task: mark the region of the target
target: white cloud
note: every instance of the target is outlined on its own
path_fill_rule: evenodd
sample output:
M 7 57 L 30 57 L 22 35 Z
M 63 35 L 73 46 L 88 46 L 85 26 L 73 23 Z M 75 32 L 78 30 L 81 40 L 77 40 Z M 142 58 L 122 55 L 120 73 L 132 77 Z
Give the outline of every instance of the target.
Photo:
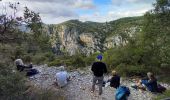
M 77 8 L 88 9 L 94 9 L 95 7 L 95 5 L 94 5 L 92 0 L 76 0 L 75 4 L 73 5 Z
M 155 0 L 112 0 L 112 5 L 96 5 L 94 4 L 94 0 L 3 0 L 0 3 L 0 11 L 2 10 L 1 6 L 2 2 L 16 2 L 19 1 L 20 3 L 20 5 L 18 15 L 22 15 L 23 11 L 23 7 L 27 6 L 30 9 L 36 12 L 39 12 L 43 21 L 44 22 L 48 24 L 52 23 L 52 24 L 64 22 L 64 21 L 72 19 L 78 19 L 82 21 L 89 21 L 104 22 L 113 20 L 124 17 L 137 16 L 138 16 L 142 15 L 152 7 L 150 2 Z M 99 7 L 97 9 L 97 6 L 101 6 Z
M 155 2 L 155 0 L 112 0 L 112 4 L 114 5 L 121 6 L 125 5 L 136 4 L 137 5 L 138 4 L 142 5 L 140 4 L 150 4 Z

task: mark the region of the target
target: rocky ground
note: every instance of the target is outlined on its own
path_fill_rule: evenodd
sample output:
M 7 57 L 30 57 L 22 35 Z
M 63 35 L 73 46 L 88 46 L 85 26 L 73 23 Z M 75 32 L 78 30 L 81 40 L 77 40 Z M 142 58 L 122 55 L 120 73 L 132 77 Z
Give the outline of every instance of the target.
M 29 78 L 30 81 L 37 87 L 47 89 L 59 90 L 63 93 L 67 100 L 114 100 L 114 97 L 115 89 L 112 88 L 108 86 L 109 87 L 103 87 L 103 93 L 100 97 L 98 94 L 98 89 L 96 86 L 96 91 L 93 93 L 90 92 L 90 90 L 92 82 L 92 75 L 90 69 L 90 67 L 88 67 L 82 70 L 77 70 L 69 72 L 69 73 L 72 78 L 68 85 L 63 88 L 60 88 L 54 85 L 55 78 L 54 77 L 56 73 L 57 72 L 59 71 L 59 67 L 47 67 L 46 65 L 43 65 L 34 67 L 40 71 L 40 73 L 36 75 Z M 131 94 L 129 98 L 129 100 L 152 100 L 152 98 L 156 95 L 146 91 L 144 92 L 139 91 L 134 89 L 130 87 L 133 83 L 134 84 L 132 81 L 125 79 L 121 79 L 121 84 L 126 86 L 130 88 Z M 163 85 L 167 88 L 170 89 L 170 85 L 165 84 L 161 83 Z M 105 76 L 105 79 L 106 81 L 109 77 L 110 76 Z

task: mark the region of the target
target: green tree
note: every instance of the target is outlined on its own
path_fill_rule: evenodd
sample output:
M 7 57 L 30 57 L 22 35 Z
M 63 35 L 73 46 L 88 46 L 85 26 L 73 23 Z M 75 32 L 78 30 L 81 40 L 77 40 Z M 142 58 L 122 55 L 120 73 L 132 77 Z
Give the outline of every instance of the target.
M 170 63 L 170 7 L 170 1 L 168 0 L 157 0 L 157 1 L 154 5 L 155 8 L 152 10 L 146 13 L 144 16 L 143 38 L 143 44 L 145 48 L 144 48 L 146 52 L 145 52 L 144 56 L 146 59 L 145 58 L 145 63 L 149 64 L 150 61 L 150 65 L 157 66 L 159 66 L 164 63 Z

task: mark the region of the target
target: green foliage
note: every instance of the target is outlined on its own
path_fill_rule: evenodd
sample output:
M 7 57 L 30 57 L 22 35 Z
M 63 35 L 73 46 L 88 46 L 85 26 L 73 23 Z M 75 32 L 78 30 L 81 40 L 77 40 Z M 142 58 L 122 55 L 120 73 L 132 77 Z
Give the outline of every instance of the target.
M 48 63 L 48 66 L 58 66 L 62 65 L 62 60 L 60 59 L 56 59 Z
M 29 100 L 57 100 L 55 99 L 60 100 L 65 100 L 65 98 L 63 94 L 59 92 L 61 92 L 62 91 L 57 91 L 45 89 L 37 89 L 35 88 L 33 92 L 34 93 L 31 93 L 24 98 L 24 99 Z
M 82 67 L 86 67 L 86 64 L 83 56 L 81 55 L 75 55 L 70 58 L 72 58 L 71 62 L 72 60 L 72 65 L 76 68 Z
M 12 66 L 7 66 L 9 65 L 0 63 L 0 85 L 1 85 L 0 89 L 1 93 L 0 91 L 0 96 L 2 100 L 8 100 L 12 99 L 17 100 L 17 99 L 19 100 L 23 100 L 20 98 L 23 98 L 23 94 L 22 94 L 25 90 L 26 88 L 24 84 L 25 82 L 23 75 L 22 75 L 17 72 L 12 72 Z
M 98 52 L 95 53 L 89 56 L 84 58 L 84 59 L 86 63 L 86 65 L 89 65 L 87 66 L 91 65 L 92 65 L 92 64 L 95 60 L 98 54 L 101 54 Z
M 158 94 L 160 95 L 156 96 L 157 97 L 153 99 L 155 100 L 162 100 L 166 98 L 169 98 L 170 96 L 170 90 L 166 90 L 163 94 Z
M 169 23 L 170 17 L 170 10 L 167 8 L 169 7 L 168 0 L 157 0 L 156 4 L 155 5 L 155 9 L 145 14 L 144 19 L 143 36 L 143 45 L 145 46 L 146 54 L 150 54 L 149 55 L 149 58 L 147 60 L 151 62 L 158 62 L 155 64 L 151 63 L 150 65 L 160 66 L 162 63 L 166 63 L 169 64 L 170 56 L 169 52 L 170 48 L 169 43 L 170 45 L 170 29 L 169 31 L 170 25 L 170 21 Z M 148 55 L 144 55 L 146 56 Z M 148 57 L 144 57 L 146 58 Z
M 117 70 L 119 74 L 126 77 L 139 76 L 145 76 L 148 71 L 149 71 L 151 70 L 147 67 L 141 65 L 140 67 L 139 65 L 137 66 L 131 65 L 121 64 L 119 65 L 114 69 Z
M 73 68 L 77 68 L 86 67 L 86 65 L 85 56 L 81 55 L 82 54 L 76 54 L 78 55 L 68 56 L 63 56 L 56 58 L 54 58 L 56 59 L 48 63 L 48 66 L 59 66 L 64 64 L 68 66 L 71 66 Z

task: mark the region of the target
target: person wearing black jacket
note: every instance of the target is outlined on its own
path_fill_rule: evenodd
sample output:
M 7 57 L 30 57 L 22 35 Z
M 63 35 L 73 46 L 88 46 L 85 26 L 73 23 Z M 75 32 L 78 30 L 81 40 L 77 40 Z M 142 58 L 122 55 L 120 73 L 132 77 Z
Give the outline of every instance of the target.
M 102 62 L 101 63 L 102 57 L 102 55 L 98 55 L 97 58 L 99 61 L 93 63 L 92 68 L 91 66 L 91 70 L 93 73 L 93 79 L 92 90 L 90 91 L 94 92 L 95 88 L 95 85 L 98 84 L 99 88 L 99 95 L 103 94 L 102 93 L 102 92 L 103 78 L 104 80 L 103 74 L 107 72 L 106 64 Z
M 115 70 L 112 71 L 112 75 L 111 79 L 110 79 L 106 82 L 110 82 L 110 86 L 117 89 L 120 85 L 120 77 Z

